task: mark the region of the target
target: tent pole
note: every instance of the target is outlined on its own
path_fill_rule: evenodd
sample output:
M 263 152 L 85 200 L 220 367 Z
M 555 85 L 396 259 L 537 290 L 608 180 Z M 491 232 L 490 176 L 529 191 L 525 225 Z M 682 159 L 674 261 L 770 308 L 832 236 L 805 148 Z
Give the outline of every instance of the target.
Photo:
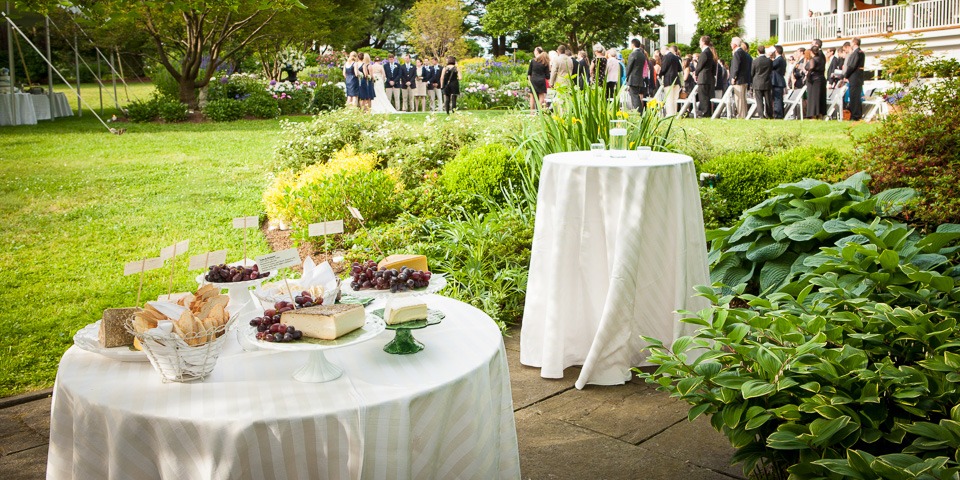
M 13 54 L 13 32 L 12 27 L 8 22 L 7 27 L 7 35 L 8 53 L 11 93 L 15 93 L 16 84 L 15 77 L 15 64 Z M 19 105 L 14 95 L 11 95 L 12 112 L 11 124 L 15 124 L 15 120 L 19 118 Z M 11 2 L 8 0 L 6 2 L 6 13 L 8 17 L 11 13 Z
M 103 114 L 103 93 L 102 80 L 101 65 L 100 52 L 98 47 L 95 47 L 96 52 L 98 53 L 97 60 L 97 75 L 99 87 L 100 112 L 101 117 Z
M 51 111 L 51 121 L 55 120 L 56 116 L 54 112 L 53 72 L 52 67 L 49 63 L 48 66 L 48 95 Z M 46 49 L 47 59 L 51 58 L 50 25 L 49 16 L 45 16 L 45 31 Z
M 111 56 L 110 61 L 110 68 L 113 73 L 112 75 L 114 95 L 115 107 L 119 110 L 119 106 L 116 77 L 117 77 L 115 66 L 115 60 L 112 54 Z
M 78 48 L 79 46 L 77 35 L 75 31 L 74 38 L 75 61 L 76 77 L 75 81 L 77 97 L 78 113 L 78 117 L 82 117 L 82 102 L 80 90 L 80 75 L 79 52 Z

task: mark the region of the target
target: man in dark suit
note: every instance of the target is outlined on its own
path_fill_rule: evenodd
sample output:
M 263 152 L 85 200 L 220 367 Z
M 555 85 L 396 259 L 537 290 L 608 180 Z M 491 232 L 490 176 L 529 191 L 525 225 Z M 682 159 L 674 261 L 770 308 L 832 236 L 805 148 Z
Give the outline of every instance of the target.
M 412 112 L 415 108 L 414 99 L 416 84 L 416 67 L 408 53 L 404 57 L 404 63 L 400 68 L 400 87 L 402 91 L 403 98 L 401 102 L 404 111 Z
M 851 41 L 852 50 L 847 57 L 843 71 L 843 76 L 848 83 L 849 93 L 850 98 L 849 107 L 851 114 L 850 118 L 853 122 L 862 119 L 862 106 L 863 76 L 865 57 L 864 53 L 860 48 L 860 39 L 855 37 Z
M 682 65 L 678 48 L 673 44 L 663 56 L 661 60 L 661 68 L 660 72 L 661 82 L 665 91 L 665 115 L 669 116 L 677 114 L 677 104 L 682 86 L 679 76 L 682 70 Z
M 388 56 L 387 62 L 384 66 L 385 85 L 385 91 L 387 96 L 388 102 L 392 103 L 399 112 L 401 106 L 400 102 L 399 75 L 399 66 L 393 53 L 389 53 Z
M 773 100 L 771 76 L 772 76 L 772 62 L 766 54 L 764 45 L 758 45 L 757 49 L 758 55 L 753 61 L 752 68 L 752 86 L 757 107 L 759 117 L 767 119 L 772 119 L 774 115 L 773 108 Z
M 751 81 L 751 68 L 752 60 L 750 54 L 743 49 L 741 45 L 743 42 L 739 37 L 735 37 L 731 40 L 732 58 L 730 66 L 730 81 L 734 88 L 733 91 L 734 103 L 737 117 L 742 119 L 746 117 L 747 109 L 747 102 L 746 97 L 748 85 Z
M 643 96 L 642 92 L 644 87 L 643 69 L 647 62 L 646 56 L 641 48 L 641 44 L 639 39 L 635 38 L 630 41 L 634 49 L 629 55 L 626 70 L 626 83 L 629 89 L 629 96 L 633 108 L 639 111 L 643 110 Z
M 787 63 L 783 55 L 783 48 L 779 45 L 775 45 L 772 53 L 773 57 L 771 66 L 772 70 L 771 77 L 771 81 L 773 101 L 773 112 L 774 118 L 782 119 L 784 115 L 784 110 L 783 97 L 786 86 L 786 79 L 785 79 Z
M 443 102 L 442 99 L 442 93 L 439 86 L 442 69 L 436 57 L 431 57 L 431 77 L 428 86 L 428 98 L 431 104 L 431 111 L 440 111 Z
M 710 48 L 711 40 L 709 36 L 703 35 L 699 40 L 699 45 L 701 50 L 695 71 L 697 86 L 697 91 L 698 113 L 700 117 L 710 117 L 713 111 L 711 100 L 715 86 L 716 80 L 716 59 Z

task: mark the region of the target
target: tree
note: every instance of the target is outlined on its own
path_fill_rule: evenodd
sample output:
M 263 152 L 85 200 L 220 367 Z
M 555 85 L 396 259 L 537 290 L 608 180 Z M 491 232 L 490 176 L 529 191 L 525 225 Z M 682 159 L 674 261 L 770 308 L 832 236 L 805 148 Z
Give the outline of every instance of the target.
M 405 22 L 410 31 L 407 40 L 419 53 L 434 57 L 444 57 L 448 55 L 460 55 L 467 50 L 463 39 L 465 14 L 461 0 L 418 0 L 405 18 Z
M 372 14 L 365 17 L 368 21 L 365 26 L 360 20 L 355 25 L 360 31 L 365 33 L 365 37 L 354 45 L 354 50 L 364 47 L 371 47 L 382 49 L 397 45 L 399 36 L 406 30 L 403 18 L 405 13 L 412 8 L 415 0 L 373 0 Z
M 264 28 L 278 12 L 304 7 L 298 0 L 140 0 L 136 1 L 114 0 L 83 0 L 74 2 L 89 23 L 104 22 L 107 18 L 124 17 L 137 22 L 151 39 L 156 49 L 159 62 L 178 83 L 180 100 L 193 108 L 197 107 L 197 89 L 205 87 L 218 68 L 263 34 Z
M 715 47 L 723 47 L 729 44 L 729 40 L 741 33 L 740 22 L 745 8 L 746 0 L 731 0 L 719 2 L 712 0 L 694 0 L 694 7 L 698 17 L 698 21 L 694 36 L 691 41 L 692 47 L 698 47 L 699 38 L 703 35 L 707 35 L 711 37 L 712 42 Z M 731 56 L 730 50 L 726 48 L 716 48 L 722 59 L 729 60 Z
M 644 14 L 659 5 L 659 0 L 545 0 L 541 2 L 529 2 L 525 0 L 493 0 L 486 8 L 486 14 L 481 21 L 486 32 L 493 35 L 512 34 L 529 30 L 547 44 L 566 43 L 576 51 L 597 42 L 616 45 L 623 44 L 630 35 L 649 37 L 662 22 L 662 16 Z

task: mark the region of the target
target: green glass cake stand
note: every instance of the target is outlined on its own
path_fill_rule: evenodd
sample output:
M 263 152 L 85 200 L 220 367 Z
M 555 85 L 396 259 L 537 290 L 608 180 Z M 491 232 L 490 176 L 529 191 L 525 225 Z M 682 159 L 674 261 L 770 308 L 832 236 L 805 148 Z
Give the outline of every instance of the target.
M 445 318 L 443 312 L 433 309 L 429 309 L 427 319 L 423 320 L 418 320 L 392 325 L 386 325 L 386 329 L 395 330 L 395 338 L 384 346 L 383 350 L 388 353 L 402 355 L 417 353 L 425 348 L 423 344 L 413 337 L 411 330 L 419 329 L 438 324 Z M 382 319 L 384 318 L 384 308 L 371 311 L 371 314 Z

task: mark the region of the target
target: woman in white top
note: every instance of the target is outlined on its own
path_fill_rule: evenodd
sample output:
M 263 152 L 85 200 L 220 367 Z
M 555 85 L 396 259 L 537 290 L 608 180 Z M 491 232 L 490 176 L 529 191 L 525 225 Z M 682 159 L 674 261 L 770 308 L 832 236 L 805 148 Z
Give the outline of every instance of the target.
M 607 98 L 613 98 L 616 96 L 620 86 L 621 73 L 620 68 L 620 63 L 617 57 L 617 49 L 611 49 L 607 51 L 606 74 Z
M 371 102 L 370 112 L 377 114 L 393 114 L 398 112 L 392 104 L 385 90 L 385 72 L 381 62 L 379 60 L 372 64 L 370 68 L 374 81 L 374 87 L 375 95 Z
M 414 111 L 418 110 L 417 106 L 419 103 L 419 111 L 426 112 L 427 84 L 423 79 L 424 67 L 422 59 L 418 57 L 415 62 L 415 71 L 417 80 L 415 89 L 414 90 Z

